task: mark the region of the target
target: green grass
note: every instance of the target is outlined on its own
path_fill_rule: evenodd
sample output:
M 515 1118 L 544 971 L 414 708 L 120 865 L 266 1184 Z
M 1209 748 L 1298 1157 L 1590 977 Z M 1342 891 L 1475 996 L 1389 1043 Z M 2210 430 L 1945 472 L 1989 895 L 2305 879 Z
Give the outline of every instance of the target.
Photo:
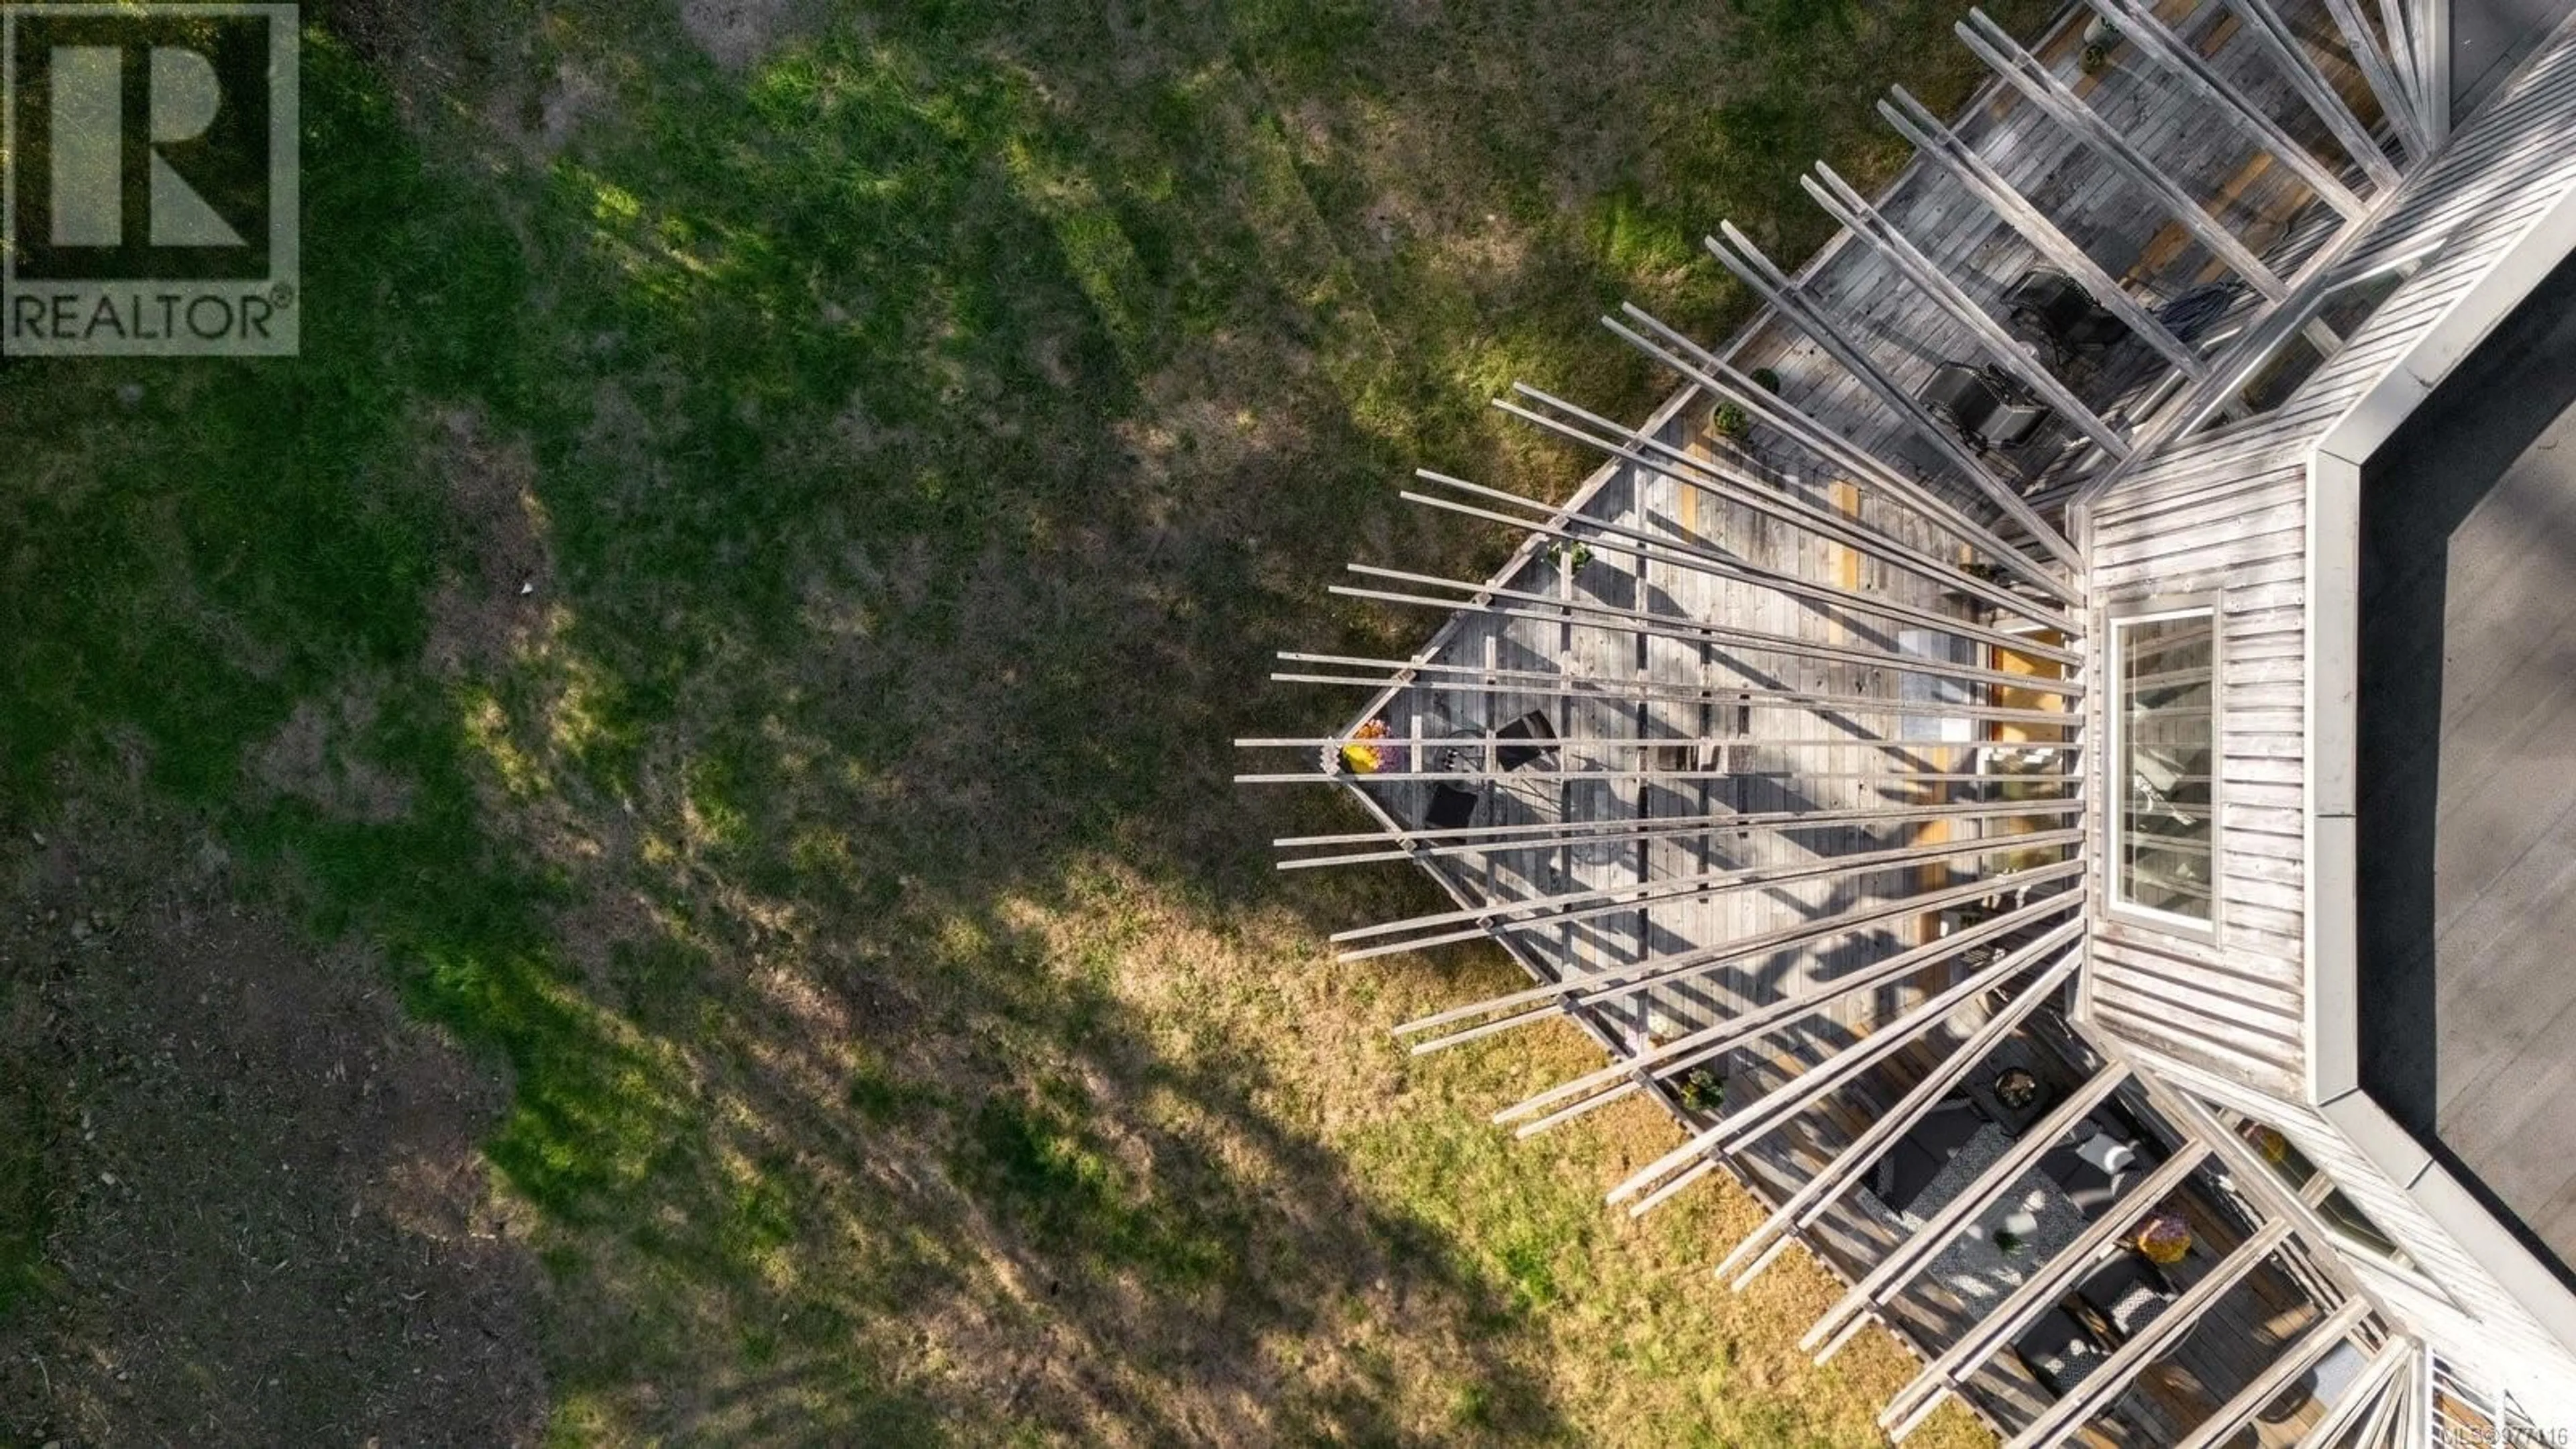
M 379 942 L 413 1007 L 511 1074 L 514 1106 L 487 1149 L 555 1281 L 545 1344 L 561 1440 L 1051 1436 L 1851 1442 L 1894 1363 L 1883 1351 L 1819 1375 L 1784 1354 L 1783 1325 L 1819 1279 L 1734 1301 L 1695 1273 L 1722 1245 L 1723 1202 L 1629 1232 L 1598 1208 L 1598 1189 L 1668 1129 L 1647 1119 L 1510 1149 L 1481 1118 L 1579 1043 L 1408 1063 L 1382 1040 L 1389 1021 L 1497 978 L 1494 962 L 1331 966 L 1320 933 L 1418 893 L 1405 877 L 1281 885 L 1262 842 L 1327 812 L 1232 790 L 1226 738 L 1322 725 L 1342 704 L 1263 683 L 1270 648 L 1399 645 L 1423 626 L 1329 601 L 1324 576 L 1350 556 L 1482 568 L 1503 541 L 1427 528 L 1387 487 L 1418 462 L 1537 492 L 1563 490 L 1579 462 L 1496 424 L 1483 399 L 1518 376 L 1633 414 L 1663 385 L 1591 322 L 1622 297 L 1715 332 L 1745 305 L 1694 240 L 1727 216 L 1794 256 L 1824 234 L 1794 179 L 1814 154 L 1864 175 L 1896 159 L 1866 103 L 1889 79 L 1951 97 L 1968 76 L 1943 4 L 1286 5 L 1131 7 L 824 6 L 740 71 L 717 65 L 661 7 L 477 2 L 410 32 L 356 6 L 325 12 L 306 43 L 305 356 L 290 362 L 17 362 L 1 375 L 0 606 L 0 796 L 9 825 L 41 824 L 85 774 L 132 768 L 209 819 L 316 935 Z M 399 785 L 394 813 L 264 782 L 249 763 L 303 703 L 348 701 L 325 741 L 335 770 Z M 37 1240 L 0 1204 L 0 1313 Z M 562 74 L 586 82 L 560 151 L 537 138 Z

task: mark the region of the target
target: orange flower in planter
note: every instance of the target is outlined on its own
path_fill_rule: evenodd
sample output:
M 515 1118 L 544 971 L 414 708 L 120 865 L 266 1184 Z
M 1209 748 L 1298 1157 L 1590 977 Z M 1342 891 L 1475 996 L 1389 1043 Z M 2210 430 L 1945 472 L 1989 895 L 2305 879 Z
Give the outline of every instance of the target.
M 1388 750 L 1367 742 L 1385 739 L 1389 731 L 1383 721 L 1371 720 L 1360 726 L 1354 733 L 1352 742 L 1341 747 L 1339 757 L 1344 768 L 1363 774 L 1375 773 L 1385 767 Z

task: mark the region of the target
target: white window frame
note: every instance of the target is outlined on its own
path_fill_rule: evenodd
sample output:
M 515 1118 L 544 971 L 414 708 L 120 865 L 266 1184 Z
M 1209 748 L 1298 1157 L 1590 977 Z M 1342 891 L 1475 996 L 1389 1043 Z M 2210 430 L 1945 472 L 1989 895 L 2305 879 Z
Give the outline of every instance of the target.
M 2185 432 L 2189 434 L 2205 434 L 2251 424 L 2288 406 L 2364 332 L 2371 321 L 2396 301 L 2448 238 L 2375 263 L 2363 270 L 2323 285 L 2298 306 L 2295 325 L 2277 334 L 2264 348 L 2233 367 L 2227 388 L 2204 406 L 2206 410 Z M 2323 355 L 2315 371 L 2274 404 L 2257 412 L 2242 403 L 2243 394 L 2265 367 L 2287 346 L 2304 338 Z M 2349 337 L 2342 337 L 2323 327 L 2320 318 L 2335 299 L 2349 291 L 2383 279 L 2393 273 L 2399 275 L 2399 286 L 2373 308 Z
M 2223 891 L 2224 863 L 2220 825 L 2223 792 L 2221 687 L 2223 661 L 2220 600 L 2213 595 L 2174 600 L 2160 600 L 2128 612 L 2114 612 L 2107 621 L 2105 658 L 2107 745 L 2104 777 L 2104 897 L 2108 912 L 2115 918 L 2171 933 L 2215 941 L 2224 915 Z M 2122 667 L 2128 630 L 2144 625 L 2204 616 L 2210 620 L 2210 704 L 2212 768 L 2209 805 L 2210 915 L 2205 919 L 2128 901 L 2123 891 L 2124 821 L 2127 794 L 2125 734 L 2126 709 Z

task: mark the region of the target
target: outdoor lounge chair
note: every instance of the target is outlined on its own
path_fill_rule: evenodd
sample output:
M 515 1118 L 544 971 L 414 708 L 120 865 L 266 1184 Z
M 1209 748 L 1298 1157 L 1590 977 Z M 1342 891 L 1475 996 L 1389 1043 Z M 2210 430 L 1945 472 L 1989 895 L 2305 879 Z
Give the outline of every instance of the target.
M 2040 1384 L 2053 1395 L 2062 1397 L 2107 1356 L 2101 1343 L 2072 1316 L 2061 1308 L 2048 1309 L 2013 1341 L 2012 1351 Z
M 2061 271 L 2042 267 L 2025 271 L 2007 292 L 2008 316 L 2014 336 L 2046 349 L 2058 360 L 2101 350 L 2129 336 L 2128 330 L 2116 315 L 2101 307 L 2089 292 Z
M 2041 1170 L 2061 1188 L 2088 1221 L 2111 1208 L 2135 1181 L 2154 1166 L 2141 1145 L 2107 1131 L 2100 1131 L 2079 1142 L 2054 1148 L 2041 1157 Z
M 2018 382 L 1994 368 L 1974 368 L 1958 363 L 1942 363 L 1917 395 L 1920 403 L 1980 452 L 2014 448 L 2028 442 L 2053 415 L 2047 408 L 2030 399 Z
M 2162 1273 L 2146 1260 L 2133 1252 L 2122 1251 L 2087 1275 L 2074 1290 L 2077 1297 L 2108 1326 L 2119 1341 L 2126 1342 L 2164 1311 L 2176 1295 Z
M 1937 1104 L 1876 1163 L 1871 1189 L 1891 1209 L 1900 1213 L 1908 1211 L 1985 1122 L 1974 1104 L 1963 1098 L 1952 1098 Z
M 1529 740 L 1552 741 L 1558 736 L 1544 711 L 1534 709 L 1505 724 L 1496 733 L 1497 740 Z M 1540 759 L 1554 747 L 1543 744 L 1504 744 L 1496 749 L 1496 761 L 1500 769 L 1510 771 Z

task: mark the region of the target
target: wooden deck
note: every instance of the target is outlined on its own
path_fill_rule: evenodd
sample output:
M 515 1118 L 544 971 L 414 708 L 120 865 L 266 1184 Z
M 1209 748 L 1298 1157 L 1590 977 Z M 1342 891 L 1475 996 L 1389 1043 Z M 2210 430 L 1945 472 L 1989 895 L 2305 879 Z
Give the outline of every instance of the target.
M 2082 27 L 2069 27 L 2032 48 L 2070 86 L 2284 277 L 2306 265 L 2332 235 L 2334 218 L 2303 181 L 2127 45 L 2097 74 L 2081 73 Z M 2231 274 L 2188 227 L 2026 99 L 2007 90 L 1952 121 L 1951 129 L 2111 275 L 2152 308 Z M 1992 361 L 1974 337 L 1869 248 L 1844 237 L 1814 266 L 1810 285 L 1899 384 L 1912 390 L 1942 361 Z M 1877 209 L 1993 313 L 2013 281 L 2044 259 L 2010 224 L 1937 168 L 1917 163 L 1879 200 Z M 1755 329 L 1733 354 L 1739 369 L 1772 368 L 1787 400 L 1844 425 L 1853 441 L 1969 498 L 1938 453 L 1802 333 L 1778 322 Z M 2367 194 L 2369 186 L 2226 8 L 2212 0 L 2167 0 L 2155 8 L 2172 29 L 2351 186 Z M 2133 339 L 2100 358 L 2074 360 L 2059 371 L 2064 382 L 2115 426 L 2141 422 L 2167 372 L 2154 351 Z M 2280 7 L 2346 101 L 2367 124 L 2378 117 L 2377 101 L 2342 50 L 2321 0 Z M 2054 484 L 2099 458 L 2062 419 L 1998 463 L 2027 484 Z
M 1492 580 L 1452 584 L 1379 571 L 1362 595 L 1439 610 L 1448 621 L 1360 717 L 1387 730 L 1399 767 L 1353 781 L 1396 832 L 1427 829 L 1437 789 L 1473 787 L 1472 830 L 1526 833 L 1407 844 L 1462 905 L 1412 940 L 1499 939 L 1542 982 L 1614 981 L 1653 964 L 1655 984 L 1579 1012 L 1614 1051 L 1632 1055 L 1833 982 L 2004 909 L 2081 892 L 2073 772 L 2084 748 L 2065 670 L 2088 621 L 2022 588 L 2023 607 L 1997 606 L 1997 576 L 1962 567 L 1988 558 L 2003 507 L 1942 447 L 1798 328 L 1769 315 L 1718 353 L 1737 370 L 1776 373 L 1778 397 L 1966 516 L 1948 519 L 1762 425 L 1721 437 L 1712 398 L 1685 392 L 1639 435 L 1768 492 L 1770 505 L 1696 478 L 1687 461 L 1607 467 Z M 2081 22 L 2069 17 L 2031 49 L 2046 66 L 2283 279 L 2323 256 L 2347 222 L 2315 189 L 2127 42 L 2097 74 L 2080 72 Z M 2149 309 L 2234 273 L 2188 226 L 2030 100 L 1998 84 L 1949 129 Z M 2323 1312 L 2312 1290 L 2270 1261 L 2238 1285 L 2078 1438 L 2117 1449 L 2170 1444 L 2243 1386 Z M 1994 361 L 1978 337 L 1880 251 L 1845 234 L 1800 274 L 1799 292 L 1909 395 L 1944 361 Z M 1918 160 L 1873 206 L 1988 314 L 2041 254 L 2011 223 L 1941 170 Z M 1968 1010 L 1738 1155 L 1729 1167 L 1777 1206 L 1855 1141 L 1978 1023 Z M 1713 1063 L 1734 1101 L 1780 1087 L 1963 978 L 1956 958 L 1834 1003 Z M 2229 10 L 2214 0 L 2163 0 L 2156 14 L 2355 193 L 2375 190 Z M 2057 379 L 2123 434 L 2146 422 L 2174 365 L 2143 340 L 2055 367 Z M 1851 1192 L 1798 1237 L 1855 1282 L 1887 1257 L 1906 1231 Z M 2104 455 L 2064 418 L 2023 449 L 1987 462 L 2012 492 L 2048 498 Z M 1928 1356 L 1960 1338 L 1984 1312 L 1918 1276 L 1878 1314 Z M 2378 106 L 2318 0 L 2278 6 L 2353 111 L 2375 122 Z M 1984 1361 L 1968 1397 L 1993 1423 L 2031 1424 L 2052 1398 L 2007 1351 Z M 2184 1190 L 2207 1253 L 2178 1270 L 2185 1286 L 2250 1230 L 2244 1212 L 2197 1175 Z M 2055 1052 L 2062 1088 L 2081 1080 L 2083 1047 L 2049 1009 L 2017 1034 Z M 1558 743 L 1508 768 L 1496 732 L 1534 714 Z M 2289 1445 L 2316 1416 L 2310 1410 L 2236 1443 Z M 2241 317 L 2200 337 L 2205 352 L 2225 347 Z M 1409 938 L 1392 926 L 1366 948 L 1396 950 Z

